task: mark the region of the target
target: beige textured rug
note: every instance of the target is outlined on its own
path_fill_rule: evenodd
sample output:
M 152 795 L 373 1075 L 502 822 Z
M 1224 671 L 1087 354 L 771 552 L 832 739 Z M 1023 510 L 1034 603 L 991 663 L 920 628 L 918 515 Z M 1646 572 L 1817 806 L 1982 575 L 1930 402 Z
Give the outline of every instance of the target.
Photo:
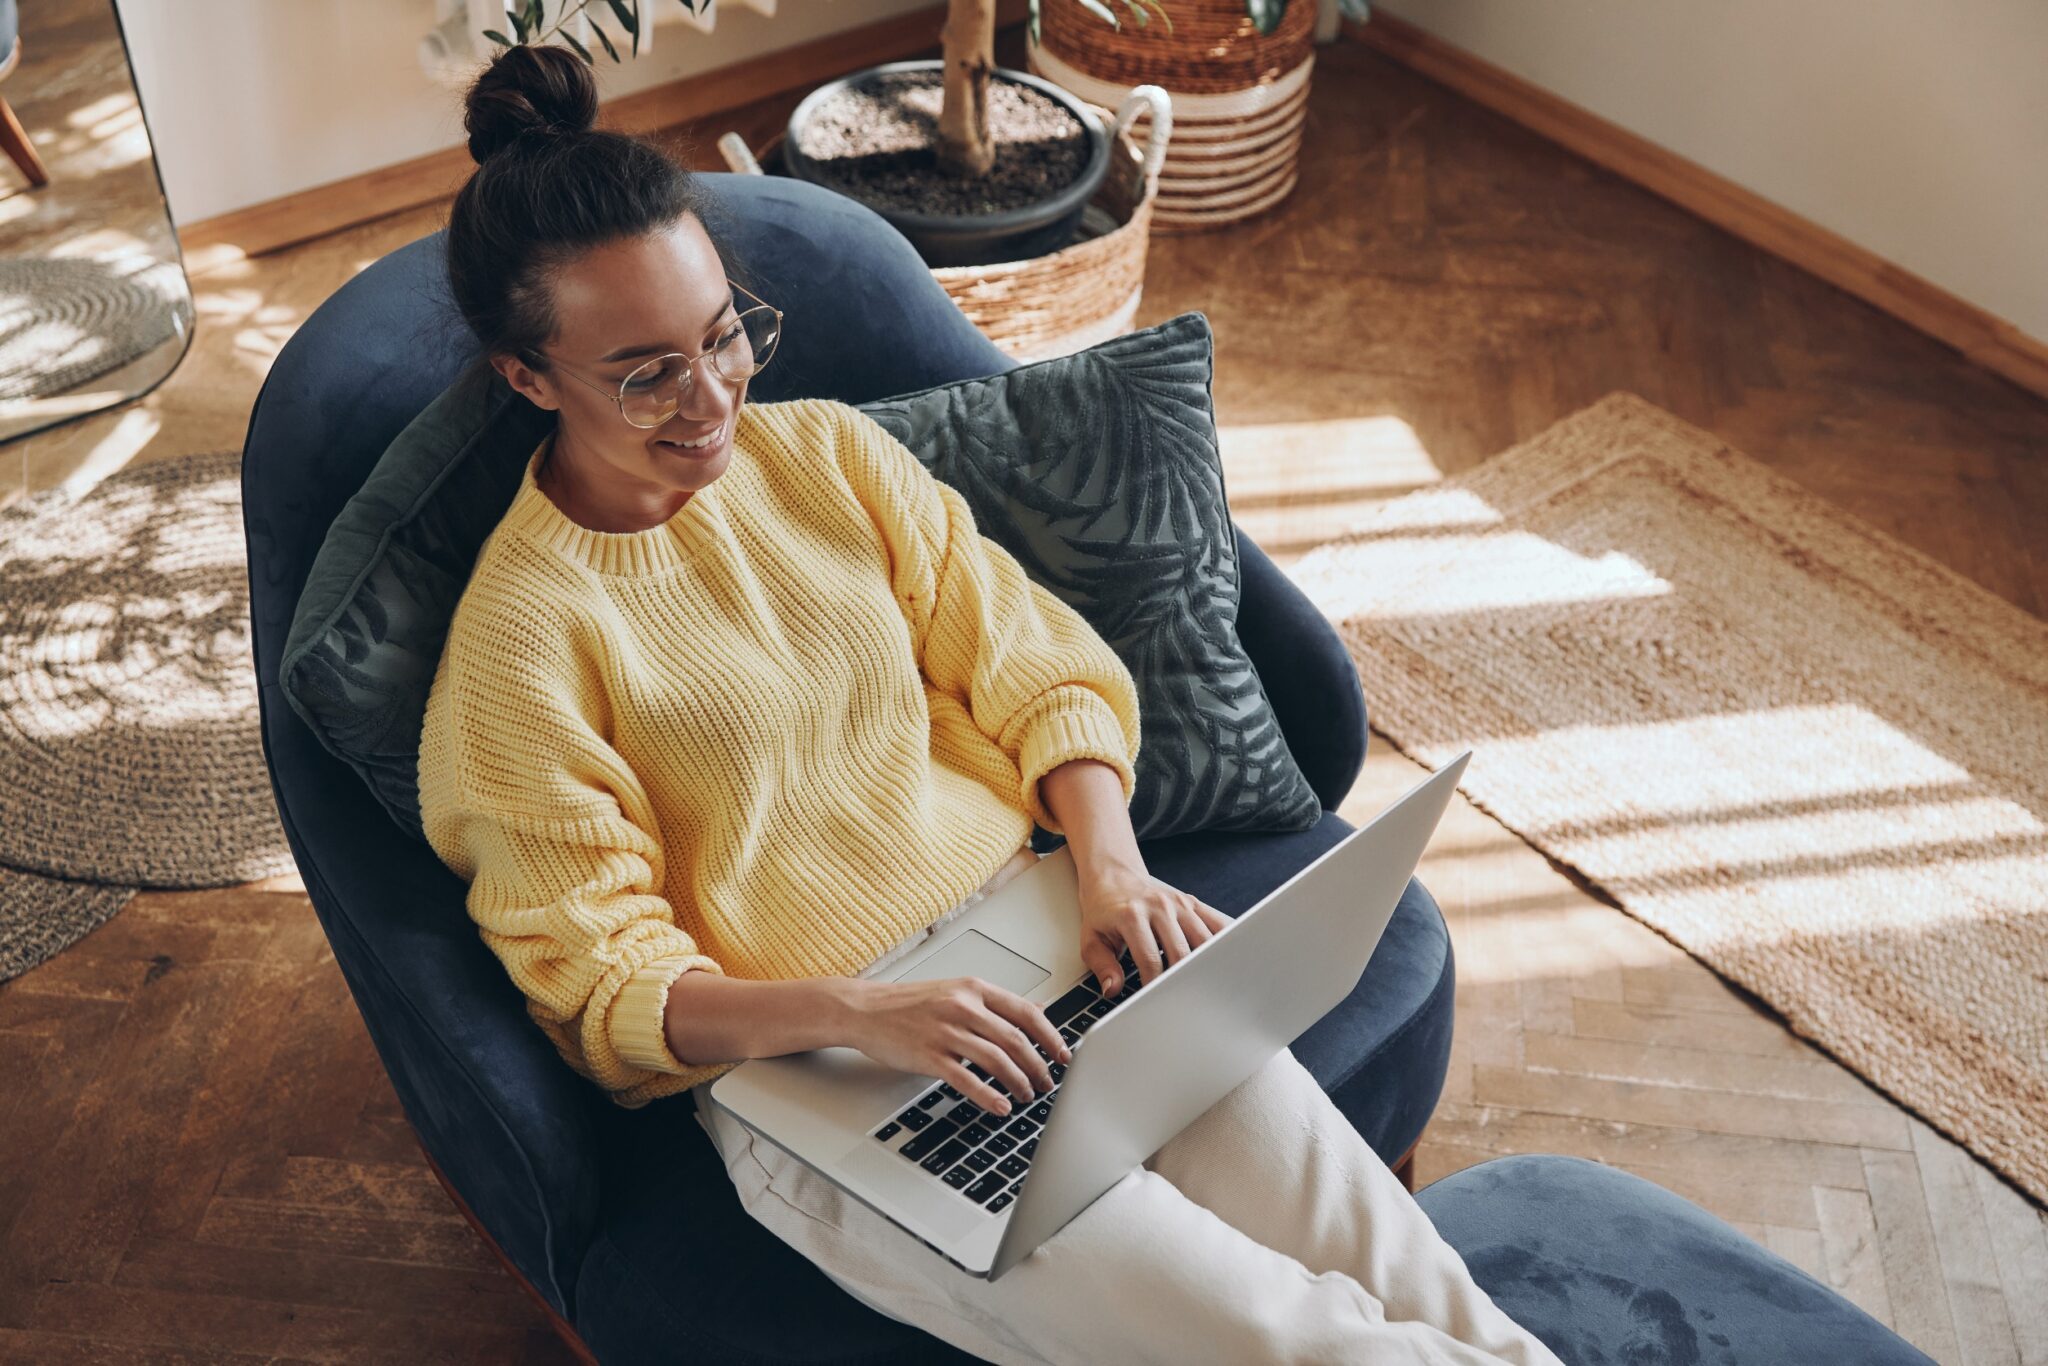
M 248 574 L 241 516 L 239 451 L 227 450 L 131 463 L 77 497 L 61 488 L 41 491 L 0 510 L 0 805 L 0 983 L 22 974 L 103 924 L 141 887 L 186 888 L 232 885 L 287 873 L 295 867 L 274 802 L 259 733 L 257 689 L 249 635 Z
M 2048 625 L 1639 398 L 1616 393 L 1464 475 L 1383 505 L 1337 540 L 1315 548 L 1289 571 L 1343 632 L 1361 673 L 1374 727 L 1431 766 L 1473 748 L 1462 790 L 1503 824 L 1607 890 L 1630 912 L 1780 1011 L 1791 1025 L 2043 1201 L 2048 1187 Z

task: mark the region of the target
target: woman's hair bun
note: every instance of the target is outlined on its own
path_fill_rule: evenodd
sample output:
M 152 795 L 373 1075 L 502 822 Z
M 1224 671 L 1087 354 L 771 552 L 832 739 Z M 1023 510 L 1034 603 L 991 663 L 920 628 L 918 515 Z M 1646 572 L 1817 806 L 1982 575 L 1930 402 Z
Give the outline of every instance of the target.
M 597 83 L 588 63 L 564 47 L 551 44 L 518 44 L 500 51 L 471 84 L 466 96 L 464 124 L 470 153 L 479 165 L 527 133 L 580 133 L 594 127 L 598 104 Z

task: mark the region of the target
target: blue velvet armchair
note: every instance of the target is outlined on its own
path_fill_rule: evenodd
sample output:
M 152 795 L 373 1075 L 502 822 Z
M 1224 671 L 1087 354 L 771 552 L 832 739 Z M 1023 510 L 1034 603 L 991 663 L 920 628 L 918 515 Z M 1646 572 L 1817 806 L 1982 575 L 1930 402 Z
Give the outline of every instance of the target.
M 356 776 L 321 745 L 279 694 L 278 663 L 297 599 L 327 528 L 394 437 L 476 354 L 447 293 L 438 232 L 378 260 L 320 306 L 281 351 L 256 401 L 245 442 L 243 487 L 263 743 L 280 814 L 309 894 L 370 1035 L 433 1168 L 461 1209 L 579 1354 L 609 1363 L 669 1361 L 820 1363 L 966 1361 L 954 1348 L 859 1303 L 745 1216 L 684 1094 L 627 1112 L 567 1067 L 526 1015 L 521 997 L 464 913 L 465 889 L 428 848 L 388 820 Z M 862 205 L 813 186 L 777 177 L 703 174 L 738 226 L 728 243 L 788 318 L 782 353 L 749 389 L 750 401 L 821 395 L 854 403 L 1006 370 L 1015 363 L 966 321 L 904 238 Z M 1542 1159 L 1446 1187 L 1441 1202 L 1510 1312 L 1614 1361 L 1624 1334 L 1640 1330 L 1640 1296 L 1665 1289 L 1622 1279 L 1641 1271 L 1644 1241 L 1618 1248 L 1589 1213 L 1581 1222 L 1586 1247 L 1569 1245 L 1567 1213 L 1637 1205 L 1755 1263 L 1755 1286 L 1798 1273 L 1674 1196 L 1591 1164 Z M 1332 627 L 1241 531 L 1242 631 L 1295 755 L 1325 806 L 1322 823 L 1304 833 L 1184 835 L 1145 843 L 1148 867 L 1228 913 L 1240 913 L 1351 829 L 1335 812 L 1364 760 L 1367 715 L 1356 672 Z M 1453 972 L 1449 938 L 1436 904 L 1414 883 L 1357 991 L 1293 1044 L 1296 1052 L 1380 1156 L 1399 1166 L 1425 1127 L 1446 1075 L 1452 1024 Z M 1809 1279 L 1776 1313 L 1857 1329 L 1856 1311 Z M 1704 1311 L 1710 1321 L 1756 1290 L 1748 1279 Z M 1718 1288 L 1734 1274 L 1724 1254 L 1708 1279 Z M 1701 1274 L 1680 1267 L 1671 1274 L 1697 1290 Z M 1872 1350 L 1855 1361 L 1905 1360 Z M 1691 1304 L 1672 1300 L 1680 1329 Z M 1722 1359 L 1664 1354 L 1643 1361 Z

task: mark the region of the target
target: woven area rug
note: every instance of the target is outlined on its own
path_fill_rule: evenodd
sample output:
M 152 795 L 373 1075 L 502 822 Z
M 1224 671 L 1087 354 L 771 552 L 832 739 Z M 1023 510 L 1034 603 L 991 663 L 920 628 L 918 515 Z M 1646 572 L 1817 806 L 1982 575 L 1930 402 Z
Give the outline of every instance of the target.
M 2048 626 L 1636 396 L 1614 394 L 1468 473 L 1386 504 L 1289 570 L 1341 630 L 1361 673 L 1373 723 L 1403 751 L 1432 766 L 1473 748 L 1462 790 L 1504 825 L 1611 893 L 1629 912 L 1780 1011 L 1792 1027 L 1964 1145 L 2039 1201 L 2048 1193 Z
M 73 944 L 121 910 L 138 889 L 134 887 L 59 879 L 0 866 L 0 984 L 20 975 Z
M 0 980 L 17 975 L 74 942 L 115 912 L 138 887 L 187 888 L 232 885 L 286 873 L 295 867 L 277 814 L 261 749 L 248 615 L 248 580 L 240 510 L 239 453 L 230 451 L 142 462 L 116 472 L 79 499 L 54 489 L 0 510 L 0 768 L 9 776 L 0 787 Z
M 190 329 L 193 307 L 180 264 L 130 256 L 107 258 L 22 258 L 0 261 L 0 400 L 51 396 L 108 372 Z

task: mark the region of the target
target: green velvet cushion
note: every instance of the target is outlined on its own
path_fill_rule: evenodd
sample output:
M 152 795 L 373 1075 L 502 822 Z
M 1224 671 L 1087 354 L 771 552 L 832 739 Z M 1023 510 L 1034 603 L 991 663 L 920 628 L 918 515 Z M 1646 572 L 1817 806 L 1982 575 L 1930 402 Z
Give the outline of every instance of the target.
M 1291 757 L 1257 675 L 1234 630 L 1240 592 L 1235 539 L 1227 511 L 1211 406 L 1212 340 L 1205 316 L 1192 312 L 1070 355 L 860 405 L 969 501 L 980 530 L 1015 555 L 1029 575 L 1073 606 L 1125 659 L 1139 688 L 1143 730 L 1131 816 L 1140 839 L 1202 829 L 1305 830 L 1321 819 L 1320 801 Z M 353 767 L 399 827 L 421 838 L 416 759 L 427 699 L 449 624 L 482 544 L 509 506 L 533 449 L 555 422 L 479 360 L 399 434 L 333 524 L 312 566 L 281 660 L 281 685 L 291 706 L 328 749 Z
M 316 557 L 297 605 L 280 666 L 280 685 L 289 703 L 327 749 L 354 768 L 398 826 L 423 840 L 417 788 L 418 749 L 428 695 L 452 617 L 482 545 L 509 506 L 533 449 L 554 424 L 554 416 L 518 396 L 493 368 L 479 359 L 400 433 L 334 521 Z

